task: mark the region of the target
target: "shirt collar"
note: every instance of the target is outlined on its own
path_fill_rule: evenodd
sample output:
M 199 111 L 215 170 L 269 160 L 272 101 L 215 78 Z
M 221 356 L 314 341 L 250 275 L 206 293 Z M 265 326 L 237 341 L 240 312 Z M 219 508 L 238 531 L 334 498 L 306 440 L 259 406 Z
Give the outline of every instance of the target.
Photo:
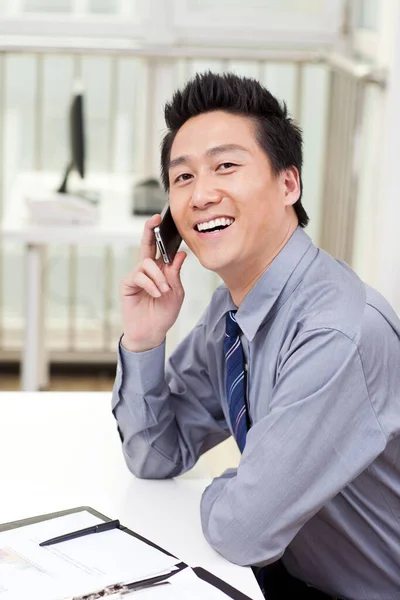
M 258 329 L 268 316 L 276 312 L 292 293 L 302 279 L 305 272 L 319 251 L 313 244 L 310 238 L 301 227 L 297 227 L 293 234 L 279 253 L 257 281 L 246 296 L 237 311 L 236 318 L 247 340 L 252 341 Z M 219 291 L 223 296 L 218 308 L 213 315 L 210 323 L 213 330 L 228 310 L 237 310 L 228 289 L 223 284 Z

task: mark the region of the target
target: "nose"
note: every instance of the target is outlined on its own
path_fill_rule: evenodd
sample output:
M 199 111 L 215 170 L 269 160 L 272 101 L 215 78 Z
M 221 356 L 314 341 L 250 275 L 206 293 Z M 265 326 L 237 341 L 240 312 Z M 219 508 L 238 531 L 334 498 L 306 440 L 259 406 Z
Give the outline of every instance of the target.
M 211 204 L 217 203 L 221 201 L 221 192 L 217 189 L 216 189 L 209 177 L 202 177 L 198 176 L 195 180 L 194 185 L 192 189 L 192 194 L 190 204 L 192 208 L 201 210 L 205 208 Z

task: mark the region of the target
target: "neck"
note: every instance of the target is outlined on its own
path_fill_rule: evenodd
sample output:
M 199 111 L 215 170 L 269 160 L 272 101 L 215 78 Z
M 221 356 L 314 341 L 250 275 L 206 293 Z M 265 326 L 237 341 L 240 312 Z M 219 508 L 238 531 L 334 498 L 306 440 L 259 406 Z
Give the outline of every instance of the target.
M 287 243 L 297 227 L 297 219 L 289 222 L 284 232 L 279 236 L 277 236 L 273 244 L 268 246 L 266 254 L 255 257 L 254 261 L 241 265 L 228 277 L 221 276 L 229 290 L 234 303 L 239 307 L 245 297 L 253 287 L 261 276 L 273 261 Z

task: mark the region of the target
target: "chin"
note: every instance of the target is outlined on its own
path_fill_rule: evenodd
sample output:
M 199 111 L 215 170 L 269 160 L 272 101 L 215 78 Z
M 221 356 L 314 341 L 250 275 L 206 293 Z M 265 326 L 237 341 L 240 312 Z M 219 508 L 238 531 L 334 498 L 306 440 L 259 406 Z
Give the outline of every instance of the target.
M 223 258 L 217 255 L 219 254 L 212 255 L 198 255 L 197 257 L 201 265 L 206 269 L 212 271 L 221 276 L 222 273 L 228 268 L 231 261 L 227 260 L 227 256 Z

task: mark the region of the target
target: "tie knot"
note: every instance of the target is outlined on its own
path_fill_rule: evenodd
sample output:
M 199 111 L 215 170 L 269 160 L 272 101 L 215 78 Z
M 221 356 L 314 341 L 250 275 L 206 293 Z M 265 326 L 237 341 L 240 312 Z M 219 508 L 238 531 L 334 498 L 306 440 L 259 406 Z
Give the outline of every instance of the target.
M 240 331 L 240 327 L 237 322 L 235 316 L 237 311 L 228 311 L 226 314 L 226 334 L 228 337 L 235 338 L 239 335 Z

